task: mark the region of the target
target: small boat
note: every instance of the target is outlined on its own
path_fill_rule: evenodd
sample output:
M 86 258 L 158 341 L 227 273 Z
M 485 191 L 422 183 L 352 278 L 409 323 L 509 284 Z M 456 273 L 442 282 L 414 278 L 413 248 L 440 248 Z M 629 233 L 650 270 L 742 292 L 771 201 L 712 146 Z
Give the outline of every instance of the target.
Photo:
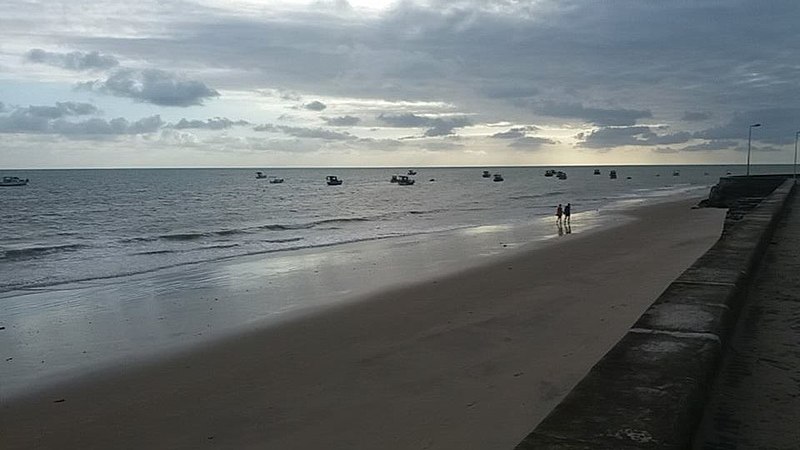
M 407 175 L 412 175 L 412 176 L 417 174 L 417 171 L 410 169 L 409 169 L 407 173 Z
M 672 175 L 675 176 L 680 176 L 680 174 L 679 170 L 675 170 Z
M 29 179 L 23 179 L 16 177 L 3 177 L 0 182 L 0 186 L 8 186 L 6 187 L 15 186 L 23 186 L 28 184 Z
M 484 178 L 488 178 L 491 177 L 490 171 L 486 170 L 485 169 L 482 173 L 482 177 Z
M 403 186 L 407 186 L 415 184 L 415 180 L 405 175 L 401 175 L 399 176 L 398 177 L 397 184 Z
M 270 184 L 279 184 L 284 182 L 284 178 L 272 177 L 269 181 Z
M 547 177 L 551 177 L 555 175 L 556 173 L 556 171 L 552 169 L 548 169 L 547 171 L 546 169 L 544 176 Z
M 337 178 L 339 177 L 332 175 L 326 177 L 326 180 L 327 184 L 331 186 L 336 185 L 341 185 L 343 182 L 343 180 Z
M 495 175 L 494 173 L 493 180 L 495 182 L 500 182 L 504 181 L 504 179 L 500 173 L 496 173 Z
M 598 169 L 594 169 L 594 170 L 593 174 L 596 175 L 601 175 L 601 171 Z
M 567 179 L 567 175 L 566 173 L 562 171 L 558 171 L 556 175 L 557 178 L 561 180 L 563 180 Z
M 264 179 L 268 178 L 267 175 L 262 172 L 258 171 L 260 172 L 256 172 L 256 178 L 259 179 Z
M 617 174 L 616 170 L 611 170 L 609 173 L 610 180 L 611 179 L 615 179 L 617 178 Z

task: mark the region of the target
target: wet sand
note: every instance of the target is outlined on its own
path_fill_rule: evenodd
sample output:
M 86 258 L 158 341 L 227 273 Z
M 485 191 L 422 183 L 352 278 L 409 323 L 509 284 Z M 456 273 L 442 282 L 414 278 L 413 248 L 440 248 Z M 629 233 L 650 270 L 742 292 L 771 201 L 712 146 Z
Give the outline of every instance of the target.
M 668 284 L 718 239 L 725 211 L 689 209 L 695 200 L 648 206 L 631 212 L 638 220 L 595 233 L 567 235 L 555 242 L 488 265 L 374 294 L 367 298 L 263 329 L 257 329 L 154 362 L 130 364 L 3 402 L 0 421 L 0 448 L 216 448 L 333 449 L 373 448 L 396 449 L 511 448 L 534 427 L 626 330 Z

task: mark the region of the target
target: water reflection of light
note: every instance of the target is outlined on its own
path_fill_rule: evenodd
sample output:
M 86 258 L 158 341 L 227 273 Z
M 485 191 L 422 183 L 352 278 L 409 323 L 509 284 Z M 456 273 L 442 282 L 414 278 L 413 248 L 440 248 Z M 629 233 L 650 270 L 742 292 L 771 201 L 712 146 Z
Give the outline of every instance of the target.
M 512 227 L 509 225 L 486 225 L 484 226 L 473 227 L 461 230 L 461 234 L 472 235 L 477 235 L 484 234 L 501 232 L 510 230 Z

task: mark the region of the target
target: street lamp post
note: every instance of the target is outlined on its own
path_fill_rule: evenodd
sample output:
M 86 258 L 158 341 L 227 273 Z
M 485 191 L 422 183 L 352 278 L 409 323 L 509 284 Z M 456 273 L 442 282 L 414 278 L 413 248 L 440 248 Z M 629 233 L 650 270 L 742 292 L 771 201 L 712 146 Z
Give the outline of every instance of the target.
M 800 135 L 800 131 L 795 132 L 795 149 L 794 153 L 793 174 L 793 179 L 795 184 L 796 184 L 797 174 L 797 165 L 798 143 L 798 138 Z
M 756 123 L 749 126 L 748 137 L 748 145 L 747 160 L 747 164 L 746 175 L 749 176 L 750 174 L 750 161 L 751 145 L 751 141 L 752 129 L 755 127 L 760 127 L 761 125 L 760 123 Z

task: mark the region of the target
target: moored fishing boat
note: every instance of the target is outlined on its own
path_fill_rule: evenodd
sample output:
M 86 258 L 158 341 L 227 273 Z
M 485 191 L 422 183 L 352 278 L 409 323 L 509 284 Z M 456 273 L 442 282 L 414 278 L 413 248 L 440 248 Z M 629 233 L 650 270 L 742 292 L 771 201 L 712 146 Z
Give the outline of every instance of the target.
M 403 186 L 407 186 L 415 184 L 415 180 L 406 175 L 400 175 L 397 180 L 397 184 Z
M 0 186 L 4 186 L 8 187 L 13 186 L 23 186 L 28 184 L 29 179 L 22 179 L 18 177 L 11 176 L 7 177 L 3 177 L 0 181 Z

